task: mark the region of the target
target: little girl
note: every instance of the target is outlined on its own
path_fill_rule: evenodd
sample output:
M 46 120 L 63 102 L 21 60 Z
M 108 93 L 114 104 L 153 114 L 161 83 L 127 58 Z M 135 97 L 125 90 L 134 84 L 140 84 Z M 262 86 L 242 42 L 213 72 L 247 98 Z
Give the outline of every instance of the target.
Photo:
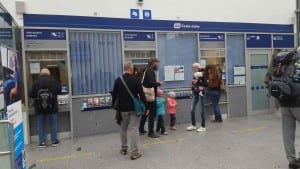
M 167 104 L 167 112 L 170 116 L 170 129 L 172 130 L 176 130 L 175 124 L 176 122 L 176 111 L 178 103 L 177 104 L 176 97 L 176 93 L 172 91 L 168 93 Z
M 157 93 L 156 103 L 157 105 L 157 114 L 158 118 L 157 127 L 156 131 L 161 133 L 161 135 L 168 135 L 168 134 L 165 130 L 164 120 L 164 116 L 166 112 L 166 101 L 163 97 L 163 90 L 162 90 L 158 88 Z

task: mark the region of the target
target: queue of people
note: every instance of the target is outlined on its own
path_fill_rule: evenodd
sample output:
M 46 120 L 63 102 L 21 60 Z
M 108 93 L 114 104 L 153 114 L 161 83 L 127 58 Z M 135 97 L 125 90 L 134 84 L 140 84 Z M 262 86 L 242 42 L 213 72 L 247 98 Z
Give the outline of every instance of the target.
M 113 105 L 118 104 L 118 110 L 121 116 L 122 121 L 120 122 L 121 130 L 120 134 L 121 136 L 121 154 L 125 156 L 128 152 L 127 137 L 127 132 L 130 131 L 130 141 L 131 159 L 134 160 L 139 158 L 143 155 L 139 152 L 138 139 L 139 139 L 138 134 L 141 135 L 148 133 L 148 137 L 153 138 L 157 138 L 162 135 L 166 135 L 170 134 L 166 131 L 165 116 L 167 113 L 170 117 L 169 130 L 176 131 L 176 115 L 178 104 L 176 98 L 176 94 L 174 91 L 170 91 L 166 94 L 167 98 L 164 98 L 164 91 L 159 87 L 163 85 L 163 82 L 157 82 L 155 70 L 157 71 L 160 63 L 158 59 L 154 58 L 149 60 L 148 64 L 143 73 L 141 80 L 134 76 L 135 72 L 132 63 L 129 62 L 124 65 L 125 74 L 116 79 L 112 93 L 112 98 Z M 204 98 L 207 93 L 210 96 L 215 114 L 215 120 L 212 122 L 222 122 L 222 118 L 219 106 L 219 101 L 221 93 L 221 73 L 216 66 L 208 66 L 206 69 L 201 67 L 199 63 L 195 63 L 191 66 L 194 72 L 194 77 L 191 83 L 191 88 L 193 95 L 191 111 L 192 126 L 187 127 L 187 131 L 197 130 L 199 132 L 206 132 L 206 117 L 204 105 Z M 131 94 L 140 99 L 140 100 L 145 106 L 145 112 L 139 117 L 136 113 L 136 102 L 131 98 Z M 200 100 L 201 123 L 201 127 L 197 129 L 195 114 L 197 105 Z M 125 84 L 121 82 L 122 77 L 130 90 L 127 92 Z M 157 123 L 156 132 L 154 132 L 154 122 L 157 117 Z M 145 124 L 148 118 L 148 131 L 145 130 Z

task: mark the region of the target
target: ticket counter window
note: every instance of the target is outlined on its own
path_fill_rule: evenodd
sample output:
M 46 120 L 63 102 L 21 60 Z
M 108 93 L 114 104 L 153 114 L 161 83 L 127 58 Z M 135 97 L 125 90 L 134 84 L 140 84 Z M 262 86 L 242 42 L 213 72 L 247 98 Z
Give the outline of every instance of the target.
M 69 111 L 68 102 L 69 104 L 68 97 L 68 77 L 66 61 L 66 52 L 28 52 L 26 53 L 27 59 L 27 65 L 28 69 L 27 73 L 28 81 L 28 89 L 30 89 L 33 83 L 39 78 L 40 74 L 40 70 L 43 68 L 47 68 L 50 70 L 51 76 L 59 82 L 63 88 L 62 93 L 58 98 L 59 103 L 60 107 L 59 111 Z M 30 100 L 29 103 L 29 108 L 32 110 L 34 105 L 30 104 L 34 100 Z M 34 112 L 30 111 L 31 115 Z
M 132 62 L 134 66 L 135 75 L 140 79 L 142 79 L 143 73 L 148 64 L 148 60 L 156 57 L 156 52 L 154 51 L 125 51 L 125 60 L 128 61 Z
M 216 65 L 222 72 L 222 78 L 226 83 L 226 66 L 225 51 L 223 50 L 203 50 L 199 53 L 201 54 L 200 61 L 201 65 L 204 67 L 206 67 L 208 65 Z M 224 84 L 226 84 L 225 82 Z

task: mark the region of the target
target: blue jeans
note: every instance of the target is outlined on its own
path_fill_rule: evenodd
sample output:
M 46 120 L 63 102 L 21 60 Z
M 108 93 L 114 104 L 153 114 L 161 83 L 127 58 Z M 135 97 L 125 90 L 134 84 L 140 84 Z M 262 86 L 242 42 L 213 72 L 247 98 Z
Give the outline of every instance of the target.
M 193 95 L 191 110 L 191 114 L 192 124 L 194 126 L 196 126 L 196 120 L 195 113 L 196 107 L 200 99 L 200 105 L 201 117 L 202 121 L 201 122 L 201 126 L 205 128 L 205 124 L 206 118 L 204 106 L 204 96 L 197 95 Z
M 37 120 L 38 125 L 39 141 L 40 145 L 42 143 L 46 143 L 45 127 L 46 123 L 46 118 L 48 117 L 50 122 L 51 132 L 51 139 L 52 143 L 56 142 L 57 140 L 57 115 L 56 113 L 48 114 L 42 113 L 38 115 Z
M 219 90 L 212 90 L 208 93 L 210 93 L 211 100 L 213 108 L 215 115 L 215 120 L 218 121 L 222 121 L 222 117 L 219 105 L 219 103 L 221 95 L 221 91 Z

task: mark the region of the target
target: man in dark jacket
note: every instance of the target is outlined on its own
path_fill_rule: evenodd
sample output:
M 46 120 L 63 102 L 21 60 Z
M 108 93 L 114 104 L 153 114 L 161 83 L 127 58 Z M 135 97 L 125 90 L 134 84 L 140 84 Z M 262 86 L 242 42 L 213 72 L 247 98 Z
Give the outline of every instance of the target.
M 286 153 L 287 158 L 289 162 L 289 168 L 292 169 L 300 169 L 300 159 L 297 159 L 295 149 L 295 142 L 296 122 L 300 122 L 300 98 L 298 97 L 299 98 L 294 98 L 282 99 L 279 101 L 280 103 L 282 115 L 282 130 L 283 136 L 284 146 Z
M 133 160 L 140 158 L 142 156 L 139 150 L 139 140 L 138 131 L 139 117 L 136 115 L 133 100 L 124 85 L 120 77 L 116 79 L 112 93 L 112 102 L 114 103 L 118 102 L 118 109 L 121 113 L 122 118 L 121 125 L 121 130 L 120 134 L 121 138 L 121 154 L 126 155 L 128 147 L 127 139 L 127 135 L 128 127 L 131 134 L 130 147 L 132 155 L 131 158 Z M 134 97 L 141 99 L 143 103 L 146 103 L 145 96 L 140 82 L 133 74 L 133 67 L 132 63 L 125 63 L 124 68 L 125 74 L 122 76 L 129 89 Z M 118 101 L 115 99 L 119 99 Z
M 142 80 L 142 85 L 147 88 L 151 88 L 153 87 L 155 92 L 155 96 L 157 93 L 157 88 L 163 84 L 163 82 L 157 82 L 155 71 L 157 71 L 159 67 L 159 60 L 155 58 L 149 60 L 148 65 L 145 70 L 144 73 Z M 139 131 L 141 135 L 145 134 L 147 132 L 144 130 L 144 126 L 148 116 L 149 116 L 148 121 L 148 125 L 149 131 L 148 136 L 151 138 L 156 138 L 160 137 L 158 135 L 154 133 L 154 121 L 157 113 L 156 112 L 156 100 L 152 101 L 154 102 L 147 102 L 147 106 L 149 109 L 149 114 L 143 114 L 141 120 L 140 124 Z
M 34 82 L 30 91 L 29 94 L 30 97 L 35 99 L 35 111 L 37 115 L 37 119 L 39 138 L 39 145 L 42 149 L 43 148 L 47 147 L 46 143 L 45 132 L 46 117 L 48 116 L 50 122 L 51 130 L 51 136 L 52 146 L 56 146 L 59 144 L 59 140 L 57 138 L 57 119 L 58 107 L 57 96 L 61 91 L 61 86 L 58 81 L 53 78 L 50 75 L 50 71 L 45 68 L 41 70 L 40 76 L 37 81 Z

